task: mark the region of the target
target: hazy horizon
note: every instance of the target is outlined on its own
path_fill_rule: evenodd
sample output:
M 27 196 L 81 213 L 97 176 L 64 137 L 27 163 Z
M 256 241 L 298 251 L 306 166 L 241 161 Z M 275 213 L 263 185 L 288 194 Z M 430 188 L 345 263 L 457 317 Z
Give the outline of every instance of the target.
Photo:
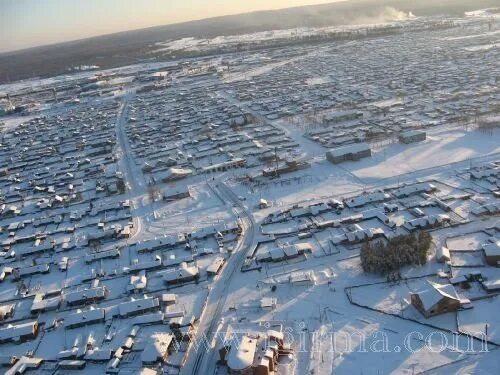
M 0 0 L 0 32 L 4 36 L 0 41 L 0 52 L 5 52 L 81 39 L 118 32 L 157 26 L 207 18 L 249 12 L 337 2 L 346 0 L 254 0 L 250 3 L 231 0 L 172 0 L 168 1 L 158 0 L 89 0 Z

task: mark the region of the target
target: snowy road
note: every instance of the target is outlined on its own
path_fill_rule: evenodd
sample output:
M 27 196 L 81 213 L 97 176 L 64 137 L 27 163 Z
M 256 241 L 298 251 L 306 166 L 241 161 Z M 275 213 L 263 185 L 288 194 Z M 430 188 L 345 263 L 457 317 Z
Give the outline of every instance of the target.
M 148 193 L 147 188 L 148 184 L 141 169 L 137 165 L 133 159 L 132 152 L 126 132 L 125 127 L 127 121 L 128 107 L 130 101 L 135 95 L 134 91 L 129 91 L 123 96 L 123 100 L 116 123 L 116 132 L 118 148 L 117 156 L 119 159 L 119 165 L 125 179 L 128 189 L 125 196 L 131 201 L 133 209 L 132 210 L 134 226 L 133 236 L 129 240 L 139 235 L 147 226 L 146 221 L 148 217 L 154 217 L 154 210 L 150 202 L 146 202 Z
M 209 343 L 213 342 L 215 332 L 228 297 L 228 289 L 231 284 L 232 278 L 237 275 L 245 259 L 248 252 L 255 240 L 255 224 L 252 215 L 248 213 L 245 207 L 223 182 L 218 182 L 213 186 L 214 192 L 226 202 L 226 204 L 232 206 L 233 211 L 241 220 L 243 227 L 242 237 L 234 251 L 229 262 L 228 261 L 219 278 L 214 284 L 208 296 L 207 306 L 200 319 L 196 335 L 193 340 L 199 343 L 197 351 L 190 354 L 186 363 L 181 372 L 183 374 L 205 374 L 212 373 L 207 369 L 216 363 L 211 359 L 216 351 L 210 350 L 207 355 L 207 348 L 202 345 L 205 337 Z

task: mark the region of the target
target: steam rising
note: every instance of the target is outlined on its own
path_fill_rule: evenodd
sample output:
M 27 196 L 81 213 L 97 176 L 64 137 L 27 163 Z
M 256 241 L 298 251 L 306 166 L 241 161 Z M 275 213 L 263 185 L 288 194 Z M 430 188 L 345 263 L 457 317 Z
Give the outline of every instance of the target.
M 403 21 L 415 18 L 411 11 L 407 13 L 390 6 L 386 6 L 378 10 L 376 14 L 371 14 L 355 17 L 348 23 L 357 25 L 362 24 L 376 24 L 392 22 L 399 21 Z

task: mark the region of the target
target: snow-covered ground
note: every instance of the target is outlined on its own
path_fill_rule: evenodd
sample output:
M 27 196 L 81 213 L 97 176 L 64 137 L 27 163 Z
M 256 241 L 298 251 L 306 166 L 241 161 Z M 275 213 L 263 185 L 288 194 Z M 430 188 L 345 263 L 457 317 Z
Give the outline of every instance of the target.
M 500 273 L 485 249 L 494 247 L 500 237 L 499 219 L 500 155 L 498 67 L 498 19 L 485 9 L 451 21 L 457 24 L 368 38 L 229 53 L 221 57 L 141 64 L 108 70 L 88 71 L 1 86 L 0 91 L 16 92 L 15 103 L 29 106 L 28 116 L 8 115 L 1 120 L 0 163 L 1 167 L 0 252 L 0 351 L 4 357 L 28 355 L 46 360 L 39 372 L 62 373 L 57 367 L 62 358 L 85 360 L 82 375 L 107 372 L 137 373 L 142 366 L 165 373 L 198 374 L 228 373 L 218 361 L 220 340 L 230 329 L 251 329 L 264 336 L 268 328 L 280 328 L 293 352 L 280 360 L 278 374 L 335 374 L 498 373 L 500 335 L 497 313 L 500 302 L 493 289 Z M 376 236 L 383 241 L 427 229 L 433 240 L 424 265 L 402 267 L 397 273 L 381 274 L 363 272 L 360 245 Z M 339 28 L 304 28 L 209 39 L 187 38 L 158 44 L 156 52 L 191 51 L 339 32 Z M 430 281 L 446 284 L 453 282 L 462 308 L 427 318 L 411 304 L 410 295 L 428 289 Z M 373 155 L 359 160 L 333 164 L 325 158 L 328 149 L 367 141 Z M 152 340 L 162 336 L 181 338 L 179 348 L 150 364 L 141 359 Z M 18 344 L 18 335 L 9 336 L 13 326 L 38 321 L 40 330 Z M 101 308 L 105 318 L 73 328 L 67 326 L 76 313 L 95 314 Z M 425 130 L 426 140 L 408 144 L 399 143 L 398 136 L 407 130 Z M 410 26 L 424 21 L 398 11 L 386 20 Z M 84 356 L 92 349 L 100 348 L 110 355 L 97 364 Z M 342 29 L 363 33 L 363 27 L 351 26 Z M 122 313 L 129 308 L 138 309 L 132 317 Z M 491 341 L 485 352 L 481 335 Z M 69 303 L 73 294 L 84 302 Z M 34 311 L 41 297 L 44 308 Z M 64 82 L 69 88 L 52 91 Z M 284 166 L 282 174 L 268 172 Z M 440 255 L 442 246 L 451 252 Z

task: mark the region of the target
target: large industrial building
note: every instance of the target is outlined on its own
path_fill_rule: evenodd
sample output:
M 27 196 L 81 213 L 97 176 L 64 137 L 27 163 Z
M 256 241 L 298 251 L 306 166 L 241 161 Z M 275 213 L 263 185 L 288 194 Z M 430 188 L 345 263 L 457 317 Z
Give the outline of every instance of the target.
M 371 150 L 368 144 L 364 143 L 357 143 L 350 145 L 329 150 L 326 154 L 327 160 L 334 164 L 338 164 L 347 161 L 355 161 L 367 157 L 371 157 Z

